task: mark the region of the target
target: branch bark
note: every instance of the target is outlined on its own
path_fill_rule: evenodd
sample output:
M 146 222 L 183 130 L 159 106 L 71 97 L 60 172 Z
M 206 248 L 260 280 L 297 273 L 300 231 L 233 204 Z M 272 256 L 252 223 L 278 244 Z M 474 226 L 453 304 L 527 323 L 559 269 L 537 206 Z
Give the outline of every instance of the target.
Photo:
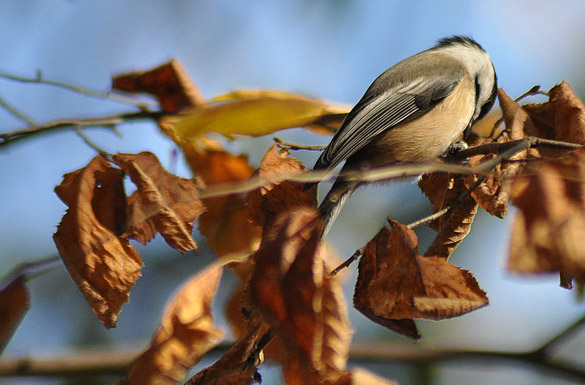
M 350 352 L 350 360 L 356 363 L 379 363 L 400 362 L 411 365 L 432 365 L 446 362 L 461 361 L 508 365 L 519 362 L 530 365 L 550 378 L 582 381 L 585 377 L 585 368 L 575 366 L 567 362 L 555 360 L 539 348 L 533 351 L 522 352 L 491 351 L 459 349 L 440 349 L 401 343 L 362 342 L 352 344 Z M 57 358 L 37 358 L 33 357 L 19 358 L 5 358 L 0 360 L 0 377 L 65 377 L 95 375 L 107 375 L 124 376 L 140 353 L 135 351 L 117 352 L 110 349 L 97 350 L 96 349 L 78 351 L 68 356 L 64 355 Z M 222 355 L 231 347 L 231 343 L 222 343 L 208 353 L 210 355 Z M 574 330 L 583 323 L 577 321 L 562 333 Z

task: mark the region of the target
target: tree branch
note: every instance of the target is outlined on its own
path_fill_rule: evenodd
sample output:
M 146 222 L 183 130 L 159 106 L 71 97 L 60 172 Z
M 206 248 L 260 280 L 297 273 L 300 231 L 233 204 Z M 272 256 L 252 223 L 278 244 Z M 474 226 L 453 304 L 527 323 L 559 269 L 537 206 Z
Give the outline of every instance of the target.
M 135 106 L 141 109 L 147 109 L 149 106 L 154 107 L 158 105 L 154 103 L 147 103 L 144 101 L 138 101 L 134 98 L 128 98 L 111 94 L 110 92 L 104 92 L 96 91 L 80 86 L 48 79 L 44 79 L 41 72 L 39 70 L 36 77 L 26 77 L 0 72 L 0 78 L 25 83 L 42 84 L 54 86 L 72 91 L 87 96 L 110 100 L 129 105 Z
M 17 277 L 21 276 L 25 276 L 27 280 L 32 279 L 54 268 L 61 263 L 61 257 L 58 255 L 51 255 L 51 256 L 34 261 L 22 263 L 16 266 L 8 273 L 0 279 L 0 290 Z
M 49 132 L 66 129 L 75 129 L 78 127 L 110 127 L 129 122 L 144 120 L 150 120 L 157 121 L 165 113 L 148 111 L 133 112 L 118 114 L 108 116 L 66 120 L 57 120 L 41 125 L 37 125 L 23 129 L 0 133 L 0 149 L 28 137 Z
M 400 362 L 413 365 L 430 365 L 450 361 L 477 361 L 510 365 L 511 362 L 520 362 L 528 364 L 539 370 L 542 374 L 556 379 L 560 378 L 585 382 L 585 369 L 560 361 L 554 360 L 551 355 L 538 353 L 539 349 L 527 352 L 514 352 L 456 349 L 439 349 L 404 343 L 375 342 L 353 343 L 350 352 L 350 360 L 357 363 L 377 363 Z M 97 349 L 75 351 L 69 355 L 56 358 L 8 358 L 0 359 L 0 377 L 64 377 L 94 375 L 111 375 L 124 376 L 141 352 L 118 352 L 107 349 L 98 350 Z M 211 350 L 208 354 L 222 355 L 231 347 L 232 343 L 223 343 Z M 568 328 L 573 331 L 577 325 L 573 324 Z

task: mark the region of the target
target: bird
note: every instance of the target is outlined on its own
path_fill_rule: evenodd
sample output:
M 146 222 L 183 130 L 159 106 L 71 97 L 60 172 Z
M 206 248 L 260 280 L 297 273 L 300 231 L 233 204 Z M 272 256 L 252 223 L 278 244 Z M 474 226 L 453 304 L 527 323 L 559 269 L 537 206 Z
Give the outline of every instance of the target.
M 388 69 L 376 78 L 359 101 L 348 114 L 335 134 L 316 162 L 313 171 L 332 169 L 346 161 L 332 187 L 319 206 L 319 215 L 325 223 L 326 233 L 348 197 L 364 183 L 354 179 L 344 181 L 343 174 L 401 163 L 421 163 L 435 159 L 448 152 L 457 141 L 468 136 L 473 125 L 490 111 L 494 104 L 497 92 L 497 77 L 495 68 L 488 54 L 479 43 L 467 36 L 457 35 L 441 39 L 431 48 L 404 59 Z M 306 183 L 303 189 L 308 190 L 315 186 L 318 182 Z

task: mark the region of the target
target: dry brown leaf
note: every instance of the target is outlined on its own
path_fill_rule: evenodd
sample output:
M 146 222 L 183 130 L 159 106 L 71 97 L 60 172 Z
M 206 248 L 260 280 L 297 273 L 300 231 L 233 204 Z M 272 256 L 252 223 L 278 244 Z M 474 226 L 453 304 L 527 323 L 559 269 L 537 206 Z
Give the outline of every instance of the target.
M 247 290 L 251 302 L 263 315 L 288 348 L 289 360 L 293 362 L 298 361 L 317 374 L 319 380 L 338 378 L 344 371 L 351 335 L 340 286 L 334 277 L 328 277 L 321 259 L 315 256 L 320 243 L 323 224 L 314 211 L 298 210 L 282 214 L 271 226 L 266 227 L 260 249 L 254 254 L 255 268 Z
M 432 204 L 432 212 L 435 213 L 441 211 L 445 204 L 447 194 L 452 186 L 451 184 L 453 180 L 452 176 L 447 173 L 433 173 L 429 174 L 425 174 L 419 179 L 418 186 Z M 439 229 L 439 224 L 437 221 L 431 222 L 430 227 L 438 231 Z
M 238 338 L 244 335 L 246 331 L 247 319 L 243 314 L 253 308 L 249 301 L 249 297 L 244 295 L 244 291 L 250 278 L 254 264 L 247 263 L 241 263 L 236 267 L 231 267 L 232 270 L 236 270 L 243 283 L 233 291 L 225 309 L 226 317 L 232 329 L 233 334 Z M 288 350 L 279 335 L 276 335 L 264 350 L 264 354 L 267 361 L 272 361 L 282 363 L 286 363 L 288 358 L 287 352 Z M 342 261 L 336 251 L 325 242 L 318 248 L 318 257 L 324 261 L 326 266 L 333 267 L 339 266 Z M 336 280 L 332 282 L 332 286 L 340 285 L 349 271 L 346 269 L 336 275 Z M 332 290 L 335 293 L 337 289 Z M 328 298 L 327 294 L 324 298 Z
M 249 302 L 249 297 L 245 292 L 249 279 L 249 275 L 245 274 L 246 278 L 238 274 L 243 282 L 240 286 L 233 290 L 225 310 L 226 317 L 230 325 L 232 332 L 236 338 L 240 338 L 245 335 L 248 323 L 248 318 L 243 314 L 250 311 L 254 307 Z M 288 350 L 280 335 L 273 335 L 271 342 L 267 345 L 263 351 L 266 360 L 281 363 L 287 362 L 288 358 Z M 249 271 L 251 275 L 252 270 Z
M 261 228 L 250 223 L 246 203 L 242 194 L 232 194 L 226 196 L 204 199 L 204 204 L 207 210 L 201 216 L 199 220 L 199 229 L 206 238 L 209 245 L 218 257 L 247 255 L 256 250 L 260 242 L 261 234 Z M 197 143 L 198 147 L 191 143 L 185 142 L 181 144 L 188 162 L 195 175 L 203 180 L 208 187 L 216 185 L 247 180 L 255 170 L 249 166 L 246 156 L 235 156 L 225 151 L 215 141 L 205 140 Z
M 158 100 L 162 107 L 163 111 L 173 113 L 205 104 L 204 99 L 181 65 L 177 60 L 173 59 L 167 63 L 146 71 L 126 73 L 114 77 L 112 87 L 114 89 L 127 92 L 138 93 L 146 93 L 154 95 Z
M 499 128 L 495 126 L 499 121 L 501 117 L 501 111 L 497 109 L 494 109 L 484 117 L 478 122 L 473 125 L 472 130 L 473 133 L 480 137 L 486 138 L 490 136 L 494 130 L 494 127 Z
M 259 345 L 263 343 L 262 339 L 267 337 L 262 332 L 265 328 L 265 324 L 260 316 L 252 315 L 247 324 L 247 329 L 245 334 L 216 362 L 212 366 L 207 368 L 193 376 L 185 385 L 206 385 L 210 384 L 225 385 L 245 385 L 252 384 L 260 376 L 255 369 L 263 362 L 263 355 Z
M 547 103 L 526 105 L 523 107 L 533 123 L 535 129 L 528 134 L 544 138 L 579 144 L 585 144 L 585 107 L 579 98 L 574 92 L 567 82 L 563 82 L 549 90 L 549 100 Z M 557 157 L 566 154 L 566 150 L 544 149 L 540 149 L 541 154 L 547 157 Z
M 211 311 L 211 304 L 219 284 L 223 269 L 220 264 L 214 263 L 190 279 L 180 290 L 167 307 L 162 318 L 160 326 L 149 347 L 137 360 L 131 370 L 125 383 L 127 385 L 166 385 L 177 384 L 184 380 L 188 370 L 197 363 L 204 354 L 216 345 L 223 337 L 223 333 L 214 327 Z
M 484 210 L 492 215 L 502 218 L 506 217 L 508 206 L 508 201 L 509 195 L 502 196 L 500 193 L 504 182 L 502 178 L 502 166 L 500 163 L 486 178 L 486 179 L 475 188 L 471 194 L 473 198 Z M 488 154 L 484 156 L 471 157 L 470 164 L 472 166 L 497 158 L 495 154 Z M 469 190 L 479 179 L 478 175 L 474 174 L 468 176 L 464 179 L 465 187 Z
M 353 302 L 355 308 L 372 321 L 389 329 L 397 333 L 416 340 L 422 338 L 413 319 L 399 319 L 389 318 L 384 314 L 377 312 L 370 303 L 370 282 L 378 277 L 377 266 L 377 258 L 376 254 L 369 253 L 368 249 L 368 255 L 364 254 L 361 258 L 359 264 L 359 272 L 357 281 L 355 287 Z M 417 283 L 416 287 L 422 286 L 422 278 L 416 274 L 407 274 L 406 268 L 403 272 L 400 268 L 396 273 L 402 275 L 396 279 L 413 280 Z M 375 237 L 369 244 L 380 241 L 381 237 Z M 421 295 L 425 293 L 420 290 Z
M 0 289 L 0 318 L 0 354 L 10 340 L 13 334 L 24 317 L 30 306 L 30 300 L 28 291 L 25 285 L 25 279 L 24 275 L 18 275 Z
M 425 254 L 425 256 L 441 257 L 447 259 L 469 233 L 476 213 L 478 205 L 472 197 L 468 196 L 450 215 L 443 215 L 433 226 L 439 233 Z M 467 190 L 465 183 L 465 178 L 462 176 L 434 173 L 436 174 L 424 175 L 419 182 L 419 186 L 423 192 L 427 195 L 433 204 L 433 213 L 449 207 Z
M 522 139 L 528 136 L 533 136 L 576 143 L 585 143 L 585 113 L 583 105 L 566 82 L 564 82 L 550 90 L 550 100 L 546 103 L 521 106 L 507 95 L 502 89 L 498 89 L 498 97 L 502 111 L 507 132 L 497 141 L 501 143 Z M 502 218 L 506 213 L 511 187 L 514 177 L 521 174 L 525 166 L 524 160 L 538 158 L 541 154 L 551 157 L 559 157 L 568 151 L 546 148 L 526 150 L 514 155 L 506 162 L 500 165 L 473 194 L 476 200 L 487 212 Z M 467 178 L 466 184 L 468 188 L 478 178 L 476 176 Z M 471 159 L 472 166 L 484 160 L 475 157 Z M 486 155 L 485 159 L 496 157 L 494 155 Z
M 317 204 L 316 193 L 316 189 L 312 189 L 308 191 L 303 191 L 303 184 L 289 181 L 284 181 L 279 183 L 265 185 L 259 189 L 248 194 L 248 205 L 251 221 L 260 226 L 273 221 L 275 216 L 282 212 L 289 211 L 296 208 L 307 207 L 316 208 Z M 277 150 L 276 145 L 273 145 L 266 153 L 260 164 L 259 170 L 254 174 L 261 178 L 268 179 L 284 175 L 294 175 L 302 173 L 305 170 L 300 161 L 290 157 L 290 152 L 286 149 Z
M 507 132 L 507 136 L 503 139 L 512 141 L 522 139 L 530 135 L 534 135 L 536 130 L 527 112 L 513 100 L 500 88 L 498 91 L 498 98 L 502 112 Z M 501 167 L 502 173 L 502 185 L 495 199 L 499 202 L 508 202 L 510 198 L 512 182 L 516 176 L 522 174 L 526 164 L 523 160 L 531 160 L 540 157 L 539 149 L 528 149 L 528 150 L 520 152 L 511 157 L 509 162 L 504 163 Z
M 576 279 L 580 284 L 585 282 L 585 150 L 579 149 L 563 159 L 545 161 L 534 168 L 534 175 L 524 175 L 514 181 L 512 198 L 519 211 L 515 219 L 510 247 L 510 257 L 507 268 L 512 272 L 522 274 L 531 274 L 561 272 L 563 287 L 571 288 L 571 278 Z
M 139 154 L 118 154 L 113 156 L 114 161 L 128 174 L 138 189 L 128 199 L 130 211 L 129 224 L 126 236 L 137 240 L 144 244 L 151 240 L 157 231 L 161 233 L 167 243 L 172 247 L 181 252 L 197 250 L 197 245 L 191 237 L 194 222 L 205 209 L 202 202 L 198 198 L 200 186 L 193 180 L 181 178 L 166 172 L 154 154 L 147 152 L 143 152 Z
M 487 305 L 487 298 L 470 273 L 454 266 L 442 258 L 423 257 L 418 254 L 418 245 L 416 236 L 413 231 L 398 223 L 393 223 L 391 230 L 383 229 L 367 244 L 359 263 L 359 273 L 354 296 L 354 303 L 357 309 L 376 322 L 380 320 L 400 320 L 416 318 L 439 319 L 454 317 Z M 370 317 L 371 313 L 377 317 Z
M 62 184 L 55 188 L 56 193 L 69 208 L 63 218 L 53 238 L 67 269 L 94 311 L 107 327 L 115 326 L 119 312 L 124 303 L 128 301 L 130 290 L 140 275 L 140 269 L 143 264 L 139 256 L 131 247 L 127 239 L 116 235 L 116 221 L 118 208 L 125 196 L 119 186 L 122 182 L 123 174 L 120 170 L 111 167 L 105 159 L 97 156 L 84 168 L 65 175 Z M 110 207 L 103 204 L 104 200 L 111 203 Z
M 506 167 L 499 163 L 484 180 L 472 191 L 472 195 L 476 202 L 486 211 L 492 215 L 502 218 L 507 214 L 508 202 L 509 194 L 503 194 L 502 190 L 510 182 L 503 179 L 503 171 Z M 487 154 L 471 156 L 469 160 L 469 165 L 473 167 L 496 158 L 497 154 Z M 470 148 L 493 143 L 495 139 L 476 136 L 472 136 L 468 141 Z M 480 178 L 477 174 L 465 176 L 465 187 L 469 190 Z M 508 137 L 502 136 L 497 141 L 501 143 L 509 141 Z

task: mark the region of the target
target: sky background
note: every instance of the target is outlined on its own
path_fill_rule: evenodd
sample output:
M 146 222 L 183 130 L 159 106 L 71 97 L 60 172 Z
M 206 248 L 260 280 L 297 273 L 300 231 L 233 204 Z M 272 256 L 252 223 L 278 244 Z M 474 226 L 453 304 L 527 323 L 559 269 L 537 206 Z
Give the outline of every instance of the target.
M 585 7 L 581 1 L 387 1 L 302 1 L 259 0 L 252 2 L 217 1 L 5 0 L 0 3 L 0 72 L 33 77 L 39 69 L 44 77 L 107 92 L 112 74 L 147 69 L 176 57 L 207 98 L 238 89 L 280 89 L 347 104 L 354 104 L 377 75 L 398 61 L 433 45 L 440 38 L 456 34 L 472 35 L 490 54 L 498 74 L 499 86 L 515 98 L 538 83 L 545 90 L 566 79 L 582 97 L 585 89 Z M 490 298 L 490 306 L 455 320 L 419 323 L 427 346 L 514 350 L 531 349 L 579 317 L 585 309 L 574 293 L 559 288 L 557 277 L 529 279 L 508 276 L 504 269 L 513 208 L 505 221 L 479 214 L 472 232 L 456 252 L 451 262 L 472 271 Z M 115 330 L 105 331 L 62 266 L 30 282 L 32 307 L 4 354 L 8 356 L 53 355 L 87 344 L 115 349 L 144 347 L 153 333 L 166 301 L 188 276 L 213 259 L 203 247 L 201 256 L 176 254 L 157 239 L 146 247 L 137 247 L 146 265 Z M 0 150 L 0 278 L 20 262 L 40 260 L 57 252 L 51 237 L 66 208 L 52 191 L 64 174 L 84 166 L 96 154 L 72 131 L 38 137 Z M 407 184 L 368 188 L 349 201 L 328 238 L 344 258 L 371 238 L 389 214 L 406 223 L 428 214 L 429 207 L 415 185 Z M 0 96 L 39 123 L 59 118 L 93 116 L 129 111 L 126 105 L 83 96 L 49 86 L 22 84 L 0 79 Z M 86 134 L 109 152 L 153 151 L 165 166 L 180 175 L 189 176 L 186 166 L 173 160 L 173 145 L 150 123 L 120 125 L 121 139 L 105 129 L 93 129 Z M 498 368 L 476 365 L 443 365 L 436 373 L 434 384 L 469 383 L 547 383 L 550 379 L 525 367 L 502 366 Z M 351 318 L 358 341 L 403 340 L 352 311 Z M 256 165 L 271 142 L 271 137 L 233 142 L 232 150 L 248 154 Z M 301 143 L 324 144 L 329 139 L 295 129 L 278 136 Z M 414 378 L 408 367 L 373 367 L 379 373 L 407 384 Z M 22 122 L 0 108 L 0 133 L 24 127 Z M 581 334 L 560 353 L 575 360 L 585 341 Z M 297 154 L 311 168 L 317 154 Z M 347 294 L 349 299 L 356 276 L 348 277 Z M 433 233 L 424 229 L 419 232 L 423 238 Z M 271 370 L 262 368 L 261 373 L 270 376 Z M 234 283 L 227 277 L 224 288 Z M 21 378 L 8 384 L 24 383 Z

